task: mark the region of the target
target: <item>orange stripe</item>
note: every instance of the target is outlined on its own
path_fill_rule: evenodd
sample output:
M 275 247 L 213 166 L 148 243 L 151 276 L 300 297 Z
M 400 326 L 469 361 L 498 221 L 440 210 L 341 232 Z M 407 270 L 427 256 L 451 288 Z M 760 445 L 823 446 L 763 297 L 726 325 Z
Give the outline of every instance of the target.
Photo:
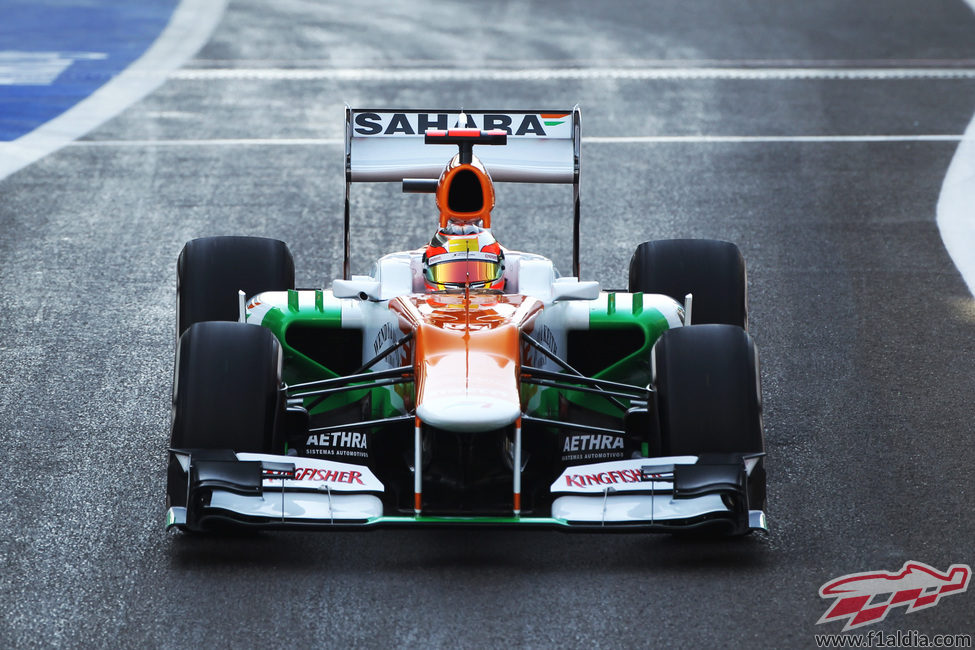
M 570 114 L 566 113 L 562 113 L 560 114 L 540 114 L 541 117 L 545 119 L 555 119 L 562 118 Z
M 519 493 L 514 493 L 514 510 L 516 511 L 520 511 L 521 509 L 521 494 Z
M 415 493 L 415 510 L 419 512 L 422 508 L 421 509 L 422 501 L 422 497 L 421 493 Z

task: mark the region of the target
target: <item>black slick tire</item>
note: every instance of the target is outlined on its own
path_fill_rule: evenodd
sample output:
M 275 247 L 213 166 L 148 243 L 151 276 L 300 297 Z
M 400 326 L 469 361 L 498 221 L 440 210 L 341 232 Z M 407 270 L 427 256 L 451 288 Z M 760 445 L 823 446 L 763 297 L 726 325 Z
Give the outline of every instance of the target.
M 664 294 L 683 304 L 687 293 L 693 294 L 692 324 L 722 323 L 747 328 L 747 284 L 745 263 L 738 247 L 730 242 L 702 239 L 675 239 L 644 242 L 639 245 L 631 259 L 629 270 L 629 291 Z
M 731 325 L 709 324 L 677 328 L 664 332 L 652 349 L 652 371 L 662 455 L 755 454 L 765 451 L 762 417 L 759 358 L 753 340 L 743 329 Z M 749 480 L 749 501 L 751 509 L 763 509 L 765 501 L 764 461 L 759 461 Z
M 243 290 L 247 298 L 263 291 L 294 289 L 294 265 L 293 258 L 286 244 L 278 240 L 256 237 L 223 236 L 194 239 L 186 243 L 179 256 L 177 266 L 177 337 L 193 323 L 208 321 L 236 321 L 239 317 L 239 302 L 238 291 Z
M 282 445 L 285 407 L 284 395 L 281 389 L 282 349 L 276 337 L 266 328 L 238 323 L 213 321 L 194 324 L 178 339 L 173 392 L 173 408 L 170 446 L 176 449 L 228 449 L 238 452 L 282 452 L 277 447 Z M 186 476 L 171 458 L 168 490 L 171 505 L 183 505 L 180 501 L 185 500 Z

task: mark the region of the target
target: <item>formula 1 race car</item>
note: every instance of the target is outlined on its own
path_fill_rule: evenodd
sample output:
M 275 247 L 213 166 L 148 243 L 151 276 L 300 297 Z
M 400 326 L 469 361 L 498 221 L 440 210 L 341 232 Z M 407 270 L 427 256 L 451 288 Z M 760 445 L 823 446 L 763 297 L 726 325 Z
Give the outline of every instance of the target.
M 477 525 L 547 526 L 561 529 L 739 534 L 766 529 L 764 447 L 758 355 L 747 329 L 745 265 L 736 245 L 714 240 L 669 240 L 640 243 L 630 261 L 628 291 L 607 291 L 579 277 L 580 110 L 540 111 L 365 110 L 346 108 L 345 272 L 327 288 L 295 289 L 293 257 L 284 242 L 256 237 L 210 237 L 187 242 L 178 259 L 178 330 L 169 457 L 167 527 L 201 532 L 223 527 L 361 529 L 380 526 Z M 383 255 L 368 275 L 351 275 L 349 195 L 353 182 L 401 182 L 405 191 L 434 193 L 439 214 L 436 235 L 424 248 Z M 549 258 L 500 246 L 490 231 L 495 182 L 541 182 L 573 184 L 573 277 L 560 277 Z

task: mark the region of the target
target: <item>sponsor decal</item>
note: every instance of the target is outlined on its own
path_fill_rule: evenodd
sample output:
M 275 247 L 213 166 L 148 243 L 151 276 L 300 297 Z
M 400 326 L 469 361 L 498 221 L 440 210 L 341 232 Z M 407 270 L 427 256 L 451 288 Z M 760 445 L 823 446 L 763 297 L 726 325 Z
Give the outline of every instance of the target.
M 559 356 L 559 340 L 551 328 L 543 323 L 535 326 L 528 334 L 538 343 L 540 347 L 545 348 L 555 356 Z M 522 348 L 522 355 L 528 365 L 550 369 L 561 370 L 561 368 L 538 350 L 535 345 L 524 342 Z M 533 385 L 531 388 L 532 394 L 539 388 Z
M 362 492 L 366 491 L 381 492 L 385 490 L 384 486 L 367 466 L 325 459 L 238 452 L 237 459 L 244 461 L 259 461 L 294 466 L 294 477 L 280 476 L 264 476 L 265 486 L 269 488 L 280 488 L 283 482 L 285 489 L 323 490 L 327 489 L 343 492 Z
M 563 454 L 562 458 L 562 462 L 588 461 L 601 460 L 615 460 L 622 459 L 625 454 L 621 451 L 614 451 L 610 452 L 590 452 L 574 454 Z
M 533 329 L 532 333 L 533 337 L 541 346 L 546 348 L 553 354 L 557 356 L 559 352 L 557 339 L 551 329 L 546 325 L 541 325 Z
M 354 484 L 365 485 L 362 479 L 362 471 L 350 470 L 325 469 L 306 467 L 296 467 L 295 472 L 295 480 L 300 481 L 313 481 L 330 482 L 353 485 Z
M 395 334 L 392 325 L 388 322 L 383 324 L 373 342 L 374 354 L 378 355 L 381 349 L 382 349 L 394 338 Z
M 895 607 L 906 606 L 906 614 L 937 605 L 943 596 L 960 594 L 967 590 L 971 575 L 971 567 L 963 564 L 952 564 L 944 573 L 920 562 L 909 561 L 897 572 L 874 571 L 845 575 L 831 580 L 821 586 L 818 593 L 822 599 L 836 599 L 816 624 L 845 620 L 844 631 L 879 622 L 885 619 L 889 611 Z
M 638 458 L 572 466 L 565 469 L 556 481 L 550 485 L 551 492 L 560 493 L 603 494 L 607 488 L 612 488 L 616 491 L 637 492 L 669 491 L 673 488 L 671 480 L 674 464 L 693 464 L 698 459 L 693 456 L 679 456 L 656 459 Z M 647 469 L 646 480 L 640 480 L 644 469 Z
M 570 435 L 565 437 L 563 448 L 563 452 L 575 451 L 610 450 L 623 449 L 624 445 L 624 441 L 621 436 L 601 435 Z
M 368 439 L 365 433 L 357 432 L 339 431 L 326 433 L 312 434 L 307 437 L 305 454 L 312 455 L 368 457 Z
M 583 487 L 595 485 L 607 486 L 623 483 L 640 483 L 642 478 L 641 471 L 632 469 L 623 469 L 591 474 L 564 474 L 565 487 Z
M 620 459 L 624 458 L 624 439 L 620 436 L 594 434 L 581 434 L 577 435 L 566 435 L 562 447 L 563 461 L 591 460 L 606 459 L 604 460 Z
M 484 130 L 503 130 L 508 136 L 527 136 L 544 137 L 552 135 L 545 130 L 562 126 L 569 113 L 545 114 L 466 114 L 466 124 L 459 124 L 459 114 L 437 113 L 385 113 L 363 112 L 354 115 L 354 131 L 357 136 L 415 136 L 424 134 L 428 130 L 446 130 L 450 128 L 474 128 Z
M 543 118 L 545 126 L 557 126 L 563 124 L 564 120 L 570 113 L 557 113 L 555 114 L 541 114 L 542 119 Z
M 471 251 L 475 252 L 479 251 L 479 243 L 477 235 L 466 237 L 459 237 L 451 239 L 446 242 L 447 246 L 447 250 L 454 253 Z
M 435 265 L 446 261 L 463 260 L 472 260 L 494 262 L 498 262 L 498 255 L 493 253 L 481 252 L 474 248 L 472 252 L 464 252 L 465 248 L 461 247 L 459 252 L 447 252 L 437 255 Z M 476 240 L 470 240 L 474 246 L 478 245 Z
M 264 302 L 256 298 L 251 300 L 246 306 L 245 315 L 246 313 L 246 322 L 261 324 L 266 314 L 273 308 L 272 304 Z

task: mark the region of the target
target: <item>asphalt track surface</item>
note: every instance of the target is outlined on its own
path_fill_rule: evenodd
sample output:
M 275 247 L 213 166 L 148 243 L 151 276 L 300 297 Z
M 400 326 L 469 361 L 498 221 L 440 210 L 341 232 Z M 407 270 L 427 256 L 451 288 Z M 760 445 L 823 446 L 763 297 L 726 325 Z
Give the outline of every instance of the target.
M 975 113 L 975 79 L 965 78 L 614 78 L 464 80 L 465 69 L 778 68 L 975 68 L 975 15 L 962 1 L 653 2 L 339 3 L 232 1 L 208 44 L 179 76 L 89 135 L 0 182 L 0 378 L 0 646 L 221 647 L 460 646 L 811 647 L 814 633 L 839 631 L 839 624 L 815 625 L 829 603 L 818 596 L 819 585 L 845 573 L 898 569 L 910 559 L 944 570 L 953 563 L 975 564 L 973 461 L 975 457 L 975 302 L 944 249 L 935 222 L 935 205 L 958 139 L 793 139 L 797 136 L 959 136 Z M 496 530 L 417 531 L 198 538 L 163 533 L 164 482 L 172 359 L 175 259 L 185 240 L 210 234 L 278 236 L 292 244 L 301 286 L 326 285 L 339 274 L 343 172 L 340 151 L 343 105 L 545 107 L 582 106 L 584 136 L 689 136 L 665 142 L 586 141 L 583 151 L 583 275 L 619 288 L 635 243 L 650 238 L 697 236 L 735 240 L 748 260 L 751 331 L 762 353 L 768 454 L 770 534 L 729 541 Z M 356 271 L 381 252 L 422 244 L 434 227 L 431 199 L 366 185 L 354 188 Z M 569 189 L 501 186 L 495 232 L 508 246 L 548 253 L 565 270 L 569 264 Z M 874 629 L 973 634 L 972 592 L 912 614 L 896 608 Z M 442 80 L 288 79 L 281 69 L 457 69 Z M 267 79 L 214 75 L 229 68 L 278 70 Z M 696 136 L 777 136 L 759 141 L 707 141 Z

